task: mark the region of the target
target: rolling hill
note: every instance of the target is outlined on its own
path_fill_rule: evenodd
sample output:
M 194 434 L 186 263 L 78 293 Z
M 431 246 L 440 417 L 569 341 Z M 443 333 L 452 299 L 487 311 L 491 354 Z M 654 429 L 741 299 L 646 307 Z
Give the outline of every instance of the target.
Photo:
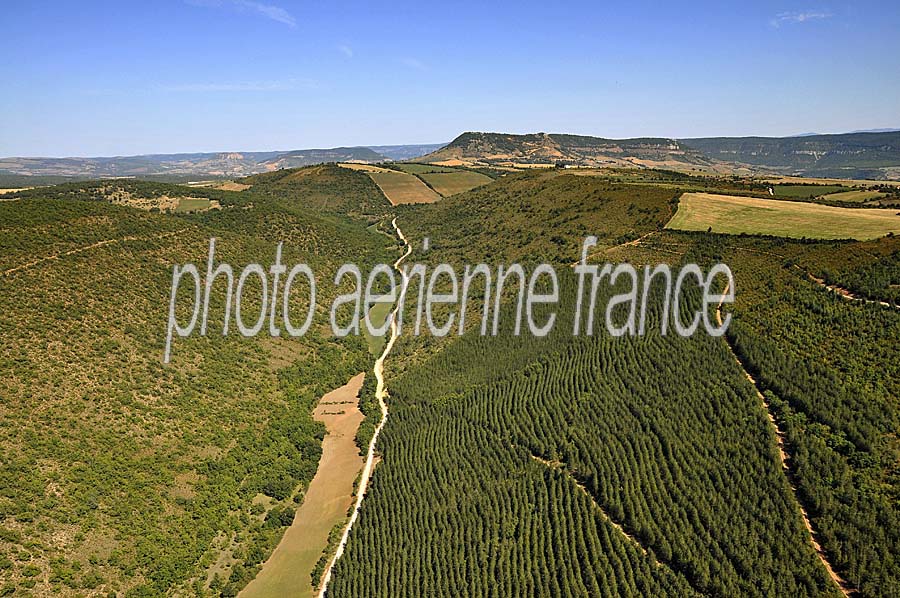
M 362 147 L 339 147 L 331 149 L 316 149 L 298 150 L 285 153 L 260 163 L 264 170 L 273 170 L 281 168 L 293 168 L 329 162 L 378 162 L 386 160 L 384 156 L 368 148 Z
M 514 165 L 544 165 L 561 163 L 580 166 L 613 166 L 617 167 L 676 166 L 710 169 L 715 166 L 714 162 L 706 158 L 698 151 L 686 147 L 676 140 L 661 138 L 644 138 L 617 140 L 577 135 L 539 133 L 520 135 L 497 133 L 465 132 L 446 146 L 422 158 L 423 162 L 453 165 L 467 164 Z

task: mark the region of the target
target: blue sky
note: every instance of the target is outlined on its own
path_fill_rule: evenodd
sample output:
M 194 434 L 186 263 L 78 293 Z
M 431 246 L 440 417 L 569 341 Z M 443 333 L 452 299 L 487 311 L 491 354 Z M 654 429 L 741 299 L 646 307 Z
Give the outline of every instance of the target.
M 567 132 L 612 137 L 652 136 L 784 135 L 900 126 L 900 4 L 896 0 L 824 4 L 814 2 L 619 2 L 553 3 L 436 2 L 392 3 L 265 0 L 175 0 L 155 2 L 5 2 L 0 47 L 0 155 L 82 156 L 205 151 L 267 150 L 354 145 L 443 142 L 466 130 Z

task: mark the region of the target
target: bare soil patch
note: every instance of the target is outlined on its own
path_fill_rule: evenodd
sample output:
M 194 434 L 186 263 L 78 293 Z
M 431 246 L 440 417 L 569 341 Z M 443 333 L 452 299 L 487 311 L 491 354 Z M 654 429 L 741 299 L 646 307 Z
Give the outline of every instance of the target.
M 297 511 L 293 522 L 254 580 L 239 595 L 249 598 L 263 598 L 288 596 L 299 597 L 312 597 L 316 595 L 311 580 L 311 574 L 327 545 L 329 533 L 335 525 L 346 519 L 354 497 L 354 483 L 364 464 L 355 441 L 356 432 L 363 418 L 358 406 L 357 396 L 362 386 L 365 374 L 361 373 L 352 378 L 347 384 L 324 395 L 314 411 L 314 418 L 325 424 L 327 432 L 322 444 L 322 452 L 317 471 L 307 490 L 303 501 Z

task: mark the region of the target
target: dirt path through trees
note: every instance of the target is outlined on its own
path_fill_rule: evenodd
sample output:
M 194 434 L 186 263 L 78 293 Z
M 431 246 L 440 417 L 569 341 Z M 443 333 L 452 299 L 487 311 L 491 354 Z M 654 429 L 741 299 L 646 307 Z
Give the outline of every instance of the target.
M 774 417 L 768 401 L 759 388 L 756 380 L 748 371 L 738 356 L 726 334 L 726 341 L 735 360 L 754 389 L 766 413 L 768 419 L 775 433 L 782 468 L 784 472 L 797 504 L 805 526 L 810 536 L 810 541 L 820 560 L 831 578 L 845 596 L 851 596 L 856 590 L 833 569 L 824 550 L 818 542 L 807 511 L 798 495 L 793 473 L 789 466 L 789 456 L 785 448 L 785 438 Z M 721 310 L 722 302 L 721 300 L 716 309 L 716 318 L 720 327 L 723 323 Z M 729 292 L 729 284 L 723 291 L 723 297 Z
M 185 231 L 176 231 L 149 237 L 126 236 L 121 238 L 109 239 L 101 241 L 85 246 L 73 249 L 41 258 L 3 271 L 3 275 L 6 276 L 35 266 L 48 261 L 58 259 L 61 257 L 72 255 L 115 243 L 140 240 L 157 240 L 176 235 Z
M 369 445 L 365 464 L 361 473 L 357 494 L 355 506 L 333 557 L 329 563 L 322 580 L 318 594 L 318 598 L 324 598 L 333 572 L 334 566 L 343 554 L 350 532 L 358 517 L 361 506 L 367 490 L 369 481 L 376 462 L 375 451 L 377 440 L 388 418 L 388 407 L 385 400 L 388 395 L 384 380 L 384 361 L 390 353 L 395 342 L 399 335 L 397 317 L 398 306 L 403 302 L 399 300 L 389 316 L 390 322 L 390 336 L 381 355 L 375 362 L 373 372 L 377 379 L 376 394 L 382 416 L 381 420 L 375 430 Z M 393 218 L 392 224 L 398 236 L 404 242 L 406 250 L 402 256 L 396 260 L 393 266 L 398 270 L 402 261 L 406 259 L 412 252 L 412 247 L 397 224 L 397 219 Z M 403 283 L 407 279 L 403 274 Z

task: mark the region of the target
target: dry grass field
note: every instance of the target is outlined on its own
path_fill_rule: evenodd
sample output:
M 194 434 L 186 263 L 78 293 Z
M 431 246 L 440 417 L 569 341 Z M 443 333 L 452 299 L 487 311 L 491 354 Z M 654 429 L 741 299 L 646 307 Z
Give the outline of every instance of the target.
M 293 524 L 288 528 L 280 542 L 255 578 L 239 595 L 248 598 L 262 598 L 292 596 L 305 598 L 316 596 L 311 581 L 311 574 L 328 543 L 328 537 L 333 527 L 344 520 L 351 505 L 355 480 L 364 465 L 354 438 L 363 416 L 358 406 L 357 396 L 364 380 L 364 374 L 360 373 L 352 378 L 347 384 L 323 396 L 314 412 L 315 419 L 326 424 L 327 433 L 322 444 L 322 454 L 317 471 L 295 516 Z
M 859 190 L 852 190 L 843 192 L 831 193 L 822 197 L 822 198 L 830 201 L 838 201 L 852 203 L 860 203 L 884 197 L 885 194 L 877 191 Z
M 387 172 L 367 172 L 393 205 L 421 203 L 432 203 L 440 200 L 441 196 L 427 186 L 417 177 L 409 174 L 393 171 Z
M 235 191 L 240 192 L 248 189 L 252 186 L 250 185 L 239 183 L 233 181 L 229 181 L 216 186 L 215 188 L 220 190 L 231 191 Z
M 847 239 L 870 240 L 891 233 L 900 233 L 900 215 L 893 209 L 856 209 L 826 206 L 819 204 L 700 193 L 684 193 L 681 198 L 677 212 L 666 226 L 671 229 L 698 231 L 710 230 L 716 233 L 769 235 L 794 238 Z
M 478 172 L 464 171 L 456 171 L 458 172 L 438 173 L 425 173 L 418 175 L 425 181 L 436 191 L 440 194 L 445 197 L 470 190 L 487 184 L 491 182 L 491 178 Z

